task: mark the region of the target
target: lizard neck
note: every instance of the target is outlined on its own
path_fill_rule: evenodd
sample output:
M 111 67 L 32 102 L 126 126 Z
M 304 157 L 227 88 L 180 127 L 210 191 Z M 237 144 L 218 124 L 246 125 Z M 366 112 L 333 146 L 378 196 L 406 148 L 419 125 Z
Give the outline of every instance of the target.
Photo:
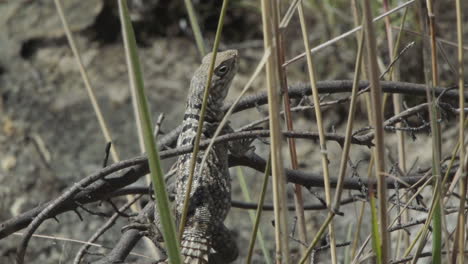
M 210 122 L 212 123 L 219 122 L 222 118 L 224 114 L 221 109 L 223 105 L 223 97 L 220 101 L 219 96 L 215 96 L 209 95 L 205 115 L 205 122 Z M 203 93 L 198 93 L 196 94 L 192 94 L 187 102 L 184 119 L 185 122 L 189 118 L 194 118 L 198 120 L 200 119 L 203 100 Z
M 187 103 L 187 105 L 183 120 L 184 125 L 180 136 L 177 144 L 178 146 L 189 145 L 193 143 L 192 141 L 195 137 L 197 132 L 200 118 L 201 114 L 201 99 L 199 103 L 194 101 Z M 220 108 L 213 109 L 213 107 L 208 104 L 207 110 L 205 115 L 203 127 L 205 136 L 210 137 L 210 135 L 214 133 L 214 129 L 216 129 L 216 124 L 220 121 L 222 117 L 221 113 Z

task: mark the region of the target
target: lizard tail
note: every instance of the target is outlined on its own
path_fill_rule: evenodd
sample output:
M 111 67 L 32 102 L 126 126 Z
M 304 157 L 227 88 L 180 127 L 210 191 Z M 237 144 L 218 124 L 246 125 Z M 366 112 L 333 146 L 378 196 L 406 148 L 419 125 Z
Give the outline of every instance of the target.
M 208 258 L 210 250 L 209 242 L 207 238 L 199 237 L 185 236 L 182 241 L 181 248 L 181 254 L 184 258 L 184 264 L 208 264 Z

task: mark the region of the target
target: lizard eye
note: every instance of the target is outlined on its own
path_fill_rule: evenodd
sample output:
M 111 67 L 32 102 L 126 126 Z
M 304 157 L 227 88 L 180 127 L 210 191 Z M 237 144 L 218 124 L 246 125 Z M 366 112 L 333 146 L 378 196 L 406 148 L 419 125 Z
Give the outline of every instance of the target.
M 224 77 L 222 76 L 226 75 L 229 70 L 228 66 L 224 65 L 223 65 L 216 69 L 216 72 L 214 73 L 220 77 Z

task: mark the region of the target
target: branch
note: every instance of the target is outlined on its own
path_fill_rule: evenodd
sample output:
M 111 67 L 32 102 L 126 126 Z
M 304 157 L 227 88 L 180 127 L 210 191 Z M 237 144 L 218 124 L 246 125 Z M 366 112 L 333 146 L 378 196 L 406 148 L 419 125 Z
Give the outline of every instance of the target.
M 323 177 L 321 174 L 309 173 L 303 171 L 297 170 L 285 169 L 286 179 L 288 183 L 300 184 L 306 188 L 317 187 L 324 187 Z M 249 167 L 260 172 L 265 172 L 266 161 L 258 155 L 254 154 L 249 156 L 239 157 L 229 156 L 229 166 L 244 166 Z M 376 186 L 377 183 L 375 179 L 361 178 L 360 179 L 356 178 L 346 178 L 344 181 L 343 188 L 351 190 L 361 190 L 363 185 L 367 187 L 370 185 Z M 420 179 L 424 177 L 423 175 L 416 175 L 412 176 L 408 176 L 399 178 L 410 186 L 416 184 Z M 395 184 L 393 179 L 386 178 L 387 189 L 395 189 Z M 338 179 L 338 177 L 330 177 L 330 186 L 335 189 Z M 453 167 L 449 173 L 450 177 L 453 177 L 457 169 Z M 415 188 L 420 187 L 417 184 Z
M 118 176 L 96 182 L 83 189 L 73 197 L 72 195 L 59 203 L 55 204 L 55 209 L 50 212 L 46 218 L 50 218 L 67 211 L 74 210 L 77 206 L 76 201 L 82 204 L 94 202 L 113 196 L 112 192 L 129 185 L 148 173 L 147 160 L 145 156 L 135 158 L 119 162 L 108 167 L 83 179 L 82 181 L 91 181 L 97 178 L 104 177 L 120 169 L 128 168 Z M 0 224 L 0 239 L 4 238 L 12 233 L 24 228 L 40 213 L 54 203 L 54 201 L 45 204 L 32 209 Z M 324 187 L 323 178 L 321 174 L 312 173 L 296 170 L 286 169 L 287 181 L 301 185 L 307 188 L 314 187 Z M 265 170 L 265 160 L 257 155 L 252 155 L 249 157 L 236 157 L 230 156 L 229 161 L 230 167 L 235 166 L 246 166 L 261 172 Z M 361 190 L 362 185 L 375 184 L 375 181 L 368 181 L 368 179 L 347 178 L 344 182 L 344 189 Z M 190 152 L 190 148 L 185 147 L 161 152 L 161 158 L 167 158 Z M 411 185 L 421 179 L 421 175 L 403 177 L 402 179 Z M 330 181 L 331 187 L 336 187 L 337 177 L 331 177 Z M 387 180 L 387 186 L 391 189 L 395 188 L 393 180 Z M 202 142 L 202 146 L 206 147 L 210 141 L 206 140 Z M 452 175 L 456 169 L 455 167 L 449 174 Z M 223 138 L 221 137 L 217 139 L 220 143 Z M 234 136 L 232 140 L 238 139 Z
M 102 200 L 112 197 L 112 192 L 136 182 L 137 180 L 149 171 L 145 162 L 141 162 L 141 159 L 137 158 L 138 159 L 127 160 L 114 164 L 118 168 L 127 170 L 118 173 L 119 175 L 110 179 L 98 181 L 83 189 L 71 199 L 67 199 L 61 203 L 50 213 L 49 218 L 67 211 L 75 210 L 78 206 L 78 204 L 85 204 Z M 0 240 L 13 233 L 24 228 L 42 211 L 53 203 L 51 200 L 50 202 L 40 205 L 30 210 L 4 222 L 0 224 Z M 108 170 L 109 167 L 103 169 L 95 174 L 91 175 L 84 179 L 92 178 L 97 174 L 101 173 L 105 176 L 112 173 L 112 170 Z
M 419 96 L 426 96 L 425 90 L 428 85 L 422 84 L 417 84 L 404 82 L 382 81 L 380 83 L 384 93 L 394 93 Z M 318 90 L 320 94 L 330 94 L 351 92 L 352 86 L 352 80 L 333 80 L 331 81 L 321 81 L 317 82 Z M 241 99 L 233 111 L 238 112 L 261 105 L 267 104 L 267 95 L 265 91 L 254 95 L 247 96 L 243 99 Z M 290 98 L 300 98 L 311 95 L 310 83 L 300 83 L 295 85 L 290 86 L 288 92 Z M 444 97 L 452 99 L 458 99 L 459 96 L 457 91 L 448 91 L 444 93 Z M 364 90 L 369 86 L 369 82 L 365 81 L 359 81 L 359 90 Z M 447 88 L 435 87 L 434 90 L 436 96 L 438 96 L 444 92 Z M 232 104 L 227 104 L 223 108 L 225 112 Z M 468 101 L 468 92 L 465 92 L 464 96 L 466 101 Z
M 76 183 L 70 188 L 56 199 L 48 204 L 29 224 L 23 235 L 23 237 L 17 249 L 17 263 L 23 263 L 25 254 L 29 241 L 31 237 L 35 231 L 42 223 L 44 221 L 54 215 L 56 210 L 61 206 L 72 199 L 77 193 L 85 187 L 109 174 L 117 171 L 132 165 L 136 165 L 133 161 L 129 161 L 117 163 L 105 168 L 82 180 Z
M 382 81 L 380 83 L 384 93 L 396 93 L 408 95 L 422 96 L 426 96 L 425 92 L 426 86 L 425 84 L 417 84 L 404 82 Z M 330 81 L 321 81 L 317 82 L 317 86 L 319 94 L 330 94 L 351 92 L 352 88 L 352 80 L 332 80 Z M 248 96 L 240 100 L 234 109 L 234 113 L 235 113 L 262 105 L 267 104 L 267 96 L 266 92 L 262 92 Z M 288 94 L 290 98 L 300 98 L 311 95 L 310 83 L 300 83 L 295 85 L 290 86 L 288 90 Z M 182 129 L 183 125 L 181 124 L 162 137 L 162 142 L 158 143 L 159 146 L 169 146 L 173 145 Z M 459 95 L 456 91 L 448 91 L 444 93 L 448 88 L 438 87 L 434 89 L 436 97 L 442 94 L 449 99 L 458 99 Z M 365 90 L 369 84 L 367 81 L 359 81 L 359 91 Z M 231 107 L 232 103 L 228 103 L 224 105 L 223 110 L 225 112 Z M 464 98 L 468 101 L 468 92 L 465 92 Z
M 127 187 L 119 190 L 113 193 L 112 196 L 117 196 L 130 195 L 128 194 L 135 195 L 143 195 L 153 193 L 148 187 L 134 186 L 130 186 L 132 187 Z M 235 208 L 251 210 L 256 210 L 258 205 L 258 204 L 250 202 L 245 202 L 233 200 L 231 202 L 231 206 Z M 367 198 L 362 195 L 353 195 L 353 196 L 342 200 L 339 204 L 343 205 L 355 202 Z M 328 209 L 324 203 L 318 203 L 314 204 L 304 205 L 304 210 L 323 210 Z M 273 204 L 264 204 L 261 210 L 268 211 L 273 211 Z M 287 206 L 289 211 L 295 211 L 295 204 L 291 204 Z M 170 195 L 170 199 L 175 199 L 174 195 Z

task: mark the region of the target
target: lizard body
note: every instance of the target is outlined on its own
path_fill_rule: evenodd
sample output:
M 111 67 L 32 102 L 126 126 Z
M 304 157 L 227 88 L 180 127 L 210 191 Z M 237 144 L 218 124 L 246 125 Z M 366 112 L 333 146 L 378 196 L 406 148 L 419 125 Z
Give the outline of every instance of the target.
M 231 185 L 228 167 L 228 144 L 215 144 L 211 150 L 203 167 L 201 167 L 201 161 L 204 155 L 204 151 L 200 151 L 197 156 L 188 210 L 187 221 L 181 243 L 181 253 L 184 257 L 184 263 L 209 263 L 225 263 L 233 261 L 238 255 L 237 247 L 223 223 L 230 209 L 231 203 Z M 236 50 L 228 50 L 217 54 L 203 127 L 203 133 L 202 138 L 211 138 L 224 114 L 221 110 L 232 80 L 237 72 L 238 56 Z M 182 131 L 177 140 L 177 147 L 192 145 L 195 141 L 206 82 L 207 81 L 212 54 L 210 53 L 203 58 L 202 63 L 195 73 L 191 81 L 183 123 Z M 177 222 L 179 222 L 183 211 L 184 200 L 186 193 L 192 153 L 179 156 L 176 165 L 177 170 L 176 187 L 175 212 Z
M 251 140 L 240 140 L 227 143 L 214 144 L 209 153 L 203 167 L 201 165 L 205 150 L 198 151 L 188 207 L 187 220 L 181 242 L 181 252 L 185 264 L 216 264 L 233 262 L 238 256 L 238 248 L 228 229 L 223 223 L 231 207 L 231 186 L 228 162 L 228 150 L 235 156 L 241 156 L 248 150 Z M 231 83 L 237 71 L 238 65 L 238 54 L 236 50 L 228 50 L 217 54 L 208 99 L 203 128 L 202 139 L 211 138 L 215 132 L 224 115 L 222 108 Z M 210 53 L 203 58 L 202 63 L 193 75 L 187 100 L 185 113 L 177 143 L 177 147 L 193 145 L 197 132 L 205 87 L 208 77 L 212 54 Z M 176 163 L 175 202 L 174 208 L 177 225 L 181 221 L 190 170 L 192 153 L 180 155 Z M 138 229 L 146 236 L 151 239 L 158 248 L 164 251 L 159 244 L 163 241 L 158 210 L 154 210 L 154 219 L 152 223 L 141 223 L 137 222 L 126 226 L 124 229 Z M 234 131 L 228 126 L 224 126 L 221 134 Z M 168 263 L 167 259 L 164 263 Z

